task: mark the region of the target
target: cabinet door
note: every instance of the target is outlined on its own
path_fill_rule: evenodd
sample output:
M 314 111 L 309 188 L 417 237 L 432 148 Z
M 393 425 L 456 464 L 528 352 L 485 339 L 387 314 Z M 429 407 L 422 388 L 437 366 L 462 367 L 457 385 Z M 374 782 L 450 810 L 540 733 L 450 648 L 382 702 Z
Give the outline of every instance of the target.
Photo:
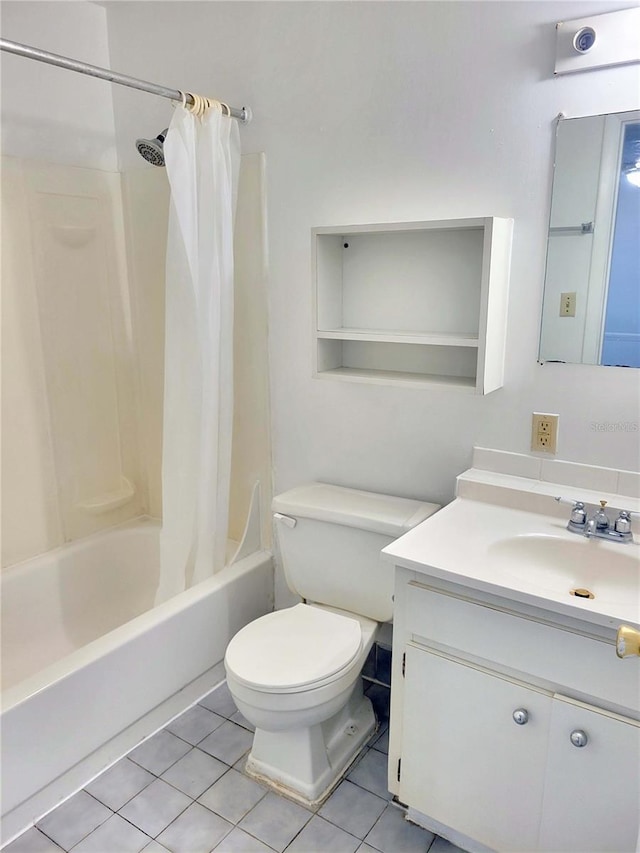
M 495 850 L 531 850 L 537 848 L 549 724 L 552 700 L 551 695 L 481 669 L 408 645 L 406 652 L 403 741 L 399 799 L 426 815 Z M 526 709 L 529 721 L 519 726 L 512 717 L 516 709 Z
M 547 769 L 546 773 L 540 841 L 540 849 L 547 851 L 610 851 L 617 853 L 635 851 L 638 838 L 640 799 L 640 724 L 561 697 L 556 697 L 553 706 Z M 581 748 L 570 741 L 572 732 L 584 732 L 588 741 Z

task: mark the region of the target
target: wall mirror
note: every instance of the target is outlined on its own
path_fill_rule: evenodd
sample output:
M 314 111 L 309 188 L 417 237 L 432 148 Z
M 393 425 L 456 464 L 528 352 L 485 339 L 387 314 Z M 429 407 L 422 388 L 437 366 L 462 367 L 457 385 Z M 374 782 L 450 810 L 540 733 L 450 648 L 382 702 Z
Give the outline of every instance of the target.
M 640 111 L 558 120 L 552 197 L 547 246 L 547 256 L 539 360 L 635 367 L 640 367 Z

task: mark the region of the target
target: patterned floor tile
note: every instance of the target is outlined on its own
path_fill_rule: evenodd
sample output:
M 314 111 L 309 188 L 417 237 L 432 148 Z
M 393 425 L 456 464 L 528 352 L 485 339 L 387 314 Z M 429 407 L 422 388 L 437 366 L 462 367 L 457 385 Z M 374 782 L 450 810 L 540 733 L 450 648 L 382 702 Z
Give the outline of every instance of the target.
M 124 806 L 120 811 L 121 815 L 148 835 L 153 838 L 163 830 L 183 811 L 189 806 L 191 799 L 186 795 L 160 779 L 156 779 L 153 783 L 144 789 Z
M 369 749 L 348 774 L 347 779 L 365 789 L 389 801 L 392 795 L 388 790 L 387 770 L 388 759 L 384 753 L 371 749 Z
M 337 853 L 354 853 L 360 844 L 360 840 L 315 814 L 287 848 L 287 853 Z
M 190 744 L 166 730 L 162 730 L 146 740 L 129 754 L 130 759 L 155 775 L 160 775 L 191 749 Z
M 169 853 L 165 847 L 161 845 L 155 840 L 152 840 L 140 853 Z
M 80 791 L 38 822 L 37 827 L 63 849 L 68 850 L 108 819 L 112 815 L 112 811 L 94 798 L 85 791 Z
M 255 732 L 255 726 L 247 720 L 238 709 L 230 718 L 231 721 L 247 729 L 252 732 Z
M 208 853 L 233 829 L 233 825 L 198 803 L 193 803 L 158 836 L 157 841 L 173 853 Z
M 200 797 L 198 801 L 224 818 L 235 824 L 239 822 L 267 793 L 266 789 L 256 782 L 250 779 L 234 769 L 230 770 L 216 782 Z
M 257 839 L 242 830 L 237 826 L 214 849 L 214 853 L 273 853 L 273 849 Z
M 219 686 L 200 700 L 198 704 L 226 718 L 232 717 L 238 710 L 225 681 L 224 683 Z
M 317 813 L 322 817 L 360 839 L 364 838 L 387 806 L 387 801 L 376 795 L 348 781 L 344 780 L 333 793 Z
M 254 735 L 243 727 L 229 721 L 226 722 L 200 742 L 199 748 L 204 751 L 229 765 L 233 765 L 251 747 Z
M 270 791 L 238 824 L 241 828 L 277 851 L 282 852 L 303 827 L 312 818 L 312 813 L 300 806 Z
M 25 832 L 3 849 L 3 853 L 61 853 L 62 849 L 49 838 L 33 826 Z
M 120 853 L 139 853 L 149 842 L 149 836 L 118 815 L 114 814 L 73 848 L 74 853 L 105 853 L 109 851 Z
M 405 820 L 403 811 L 389 802 L 391 795 L 387 790 L 388 713 L 389 690 L 376 684 L 366 689 L 382 722 L 378 734 L 323 806 L 309 810 L 256 782 L 245 773 L 247 755 L 253 740 L 252 728 L 237 709 L 224 683 L 143 743 L 51 813 L 5 848 L 4 853 L 59 853 L 73 849 L 72 853 L 211 853 L 316 853 L 326 850 L 337 853 L 457 853 L 462 850 Z
M 199 705 L 195 705 L 175 719 L 165 727 L 168 731 L 195 746 L 205 737 L 217 728 L 224 722 L 225 718 Z
M 125 757 L 105 771 L 88 785 L 85 790 L 102 803 L 115 811 L 119 810 L 124 804 L 154 780 L 154 775 L 129 759 Z
M 160 777 L 193 799 L 197 798 L 203 793 L 229 769 L 227 765 L 197 748 L 193 749 L 174 764 Z
M 434 839 L 434 834 L 407 821 L 403 810 L 390 803 L 365 839 L 366 843 L 384 853 L 426 853 Z

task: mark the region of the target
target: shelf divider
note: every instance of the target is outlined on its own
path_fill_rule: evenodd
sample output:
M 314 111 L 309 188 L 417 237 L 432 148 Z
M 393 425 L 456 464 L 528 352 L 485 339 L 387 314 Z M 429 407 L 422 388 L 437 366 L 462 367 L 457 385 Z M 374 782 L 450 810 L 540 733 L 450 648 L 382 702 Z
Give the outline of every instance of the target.
M 387 384 L 391 382 L 407 386 L 444 386 L 453 387 L 464 391 L 475 392 L 476 381 L 475 377 L 439 375 L 428 373 L 416 373 L 405 371 L 397 371 L 363 368 L 339 367 L 319 372 L 318 378 L 334 379 L 379 384 Z
M 408 343 L 435 346 L 466 347 L 475 348 L 479 347 L 479 340 L 477 336 L 454 332 L 432 332 L 393 330 L 376 330 L 349 328 L 336 328 L 332 329 L 317 330 L 318 339 L 326 339 L 360 341 L 392 343 Z

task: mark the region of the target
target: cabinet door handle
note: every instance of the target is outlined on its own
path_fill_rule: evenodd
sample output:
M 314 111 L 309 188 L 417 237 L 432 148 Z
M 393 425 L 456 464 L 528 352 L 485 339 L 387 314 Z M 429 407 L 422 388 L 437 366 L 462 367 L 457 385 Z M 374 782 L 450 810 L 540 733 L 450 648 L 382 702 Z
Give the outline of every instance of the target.
M 570 739 L 572 744 L 577 747 L 583 747 L 587 745 L 588 741 L 588 737 L 586 733 L 582 730 L 574 730 L 570 735 Z
M 616 648 L 617 657 L 622 658 L 633 655 L 640 656 L 640 631 L 630 626 L 625 625 L 621 625 L 617 631 Z
M 529 714 L 527 710 L 523 708 L 519 708 L 514 711 L 512 715 L 514 722 L 518 725 L 525 725 L 529 720 Z

